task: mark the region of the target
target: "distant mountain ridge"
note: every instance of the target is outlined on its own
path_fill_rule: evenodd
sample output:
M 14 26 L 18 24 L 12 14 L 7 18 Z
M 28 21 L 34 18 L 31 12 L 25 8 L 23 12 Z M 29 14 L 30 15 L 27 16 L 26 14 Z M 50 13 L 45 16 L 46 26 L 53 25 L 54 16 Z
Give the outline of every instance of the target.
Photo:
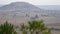
M 0 4 L 0 8 L 1 7 L 5 5 L 3 4 L 4 5 Z
M 6 5 L 5 5 L 1 7 L 0 6 L 0 11 L 15 11 L 28 12 L 35 12 L 42 13 L 45 14 L 43 13 L 54 14 L 59 14 L 60 12 L 60 10 L 49 10 L 45 10 L 46 6 L 45 9 L 42 5 L 39 9 L 39 7 L 26 2 L 13 2 L 13 3 Z M 49 8 L 51 9 L 51 7 Z M 48 7 L 48 6 L 47 5 L 47 7 Z M 44 8 L 41 8 L 42 7 Z M 52 8 L 53 8 L 53 7 L 52 6 Z
M 17 9 L 18 7 L 18 9 L 22 7 L 23 8 L 34 8 L 32 7 L 33 5 L 32 4 L 25 2 L 13 2 L 13 3 L 6 5 L 0 5 L 0 9 L 2 10 L 6 10 L 7 8 L 7 10 L 12 8 L 13 9 Z M 60 10 L 60 5 L 35 5 L 36 9 L 38 6 L 38 8 L 46 10 Z
M 13 2 L 13 3 L 6 5 L 5 5 L 1 7 L 0 8 L 0 20 L 3 20 L 1 21 L 0 22 L 6 21 L 4 20 L 8 20 L 15 23 L 16 24 L 21 22 L 25 22 L 24 21 L 32 18 L 35 19 L 36 14 L 38 16 L 37 20 L 39 17 L 39 19 L 43 18 L 42 19 L 47 21 L 44 23 L 59 23 L 60 21 L 60 11 L 58 10 L 59 11 L 52 10 L 54 11 L 50 10 L 46 10 L 38 7 L 29 3 L 25 2 Z M 27 16 L 28 16 L 28 17 L 27 18 Z M 53 19 L 53 17 L 54 17 L 54 18 Z M 59 18 L 58 19 L 58 17 L 59 17 Z
M 0 6 L 0 10 L 15 10 L 26 9 L 30 9 L 28 10 L 33 9 L 39 9 L 37 10 L 41 9 L 33 5 L 26 2 L 15 2 L 1 7 Z
M 35 5 L 38 7 L 42 9 L 49 10 L 60 10 L 60 5 Z

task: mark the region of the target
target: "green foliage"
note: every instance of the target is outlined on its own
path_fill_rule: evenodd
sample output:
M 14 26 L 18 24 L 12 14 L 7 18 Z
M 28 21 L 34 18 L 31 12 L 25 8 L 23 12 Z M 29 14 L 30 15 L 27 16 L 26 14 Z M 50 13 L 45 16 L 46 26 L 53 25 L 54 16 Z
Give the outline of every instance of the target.
M 33 21 L 28 21 L 28 25 L 24 25 L 24 23 L 21 27 L 21 30 L 27 32 L 26 30 L 27 30 L 25 26 L 26 26 L 30 27 L 28 28 L 31 34 L 35 34 L 33 33 L 38 34 L 51 34 L 51 33 L 50 29 L 47 28 L 43 22 L 43 20 L 38 21 L 40 20 L 31 20 Z M 26 34 L 27 34 L 27 33 L 26 32 Z
M 46 29 L 45 24 L 44 25 L 43 20 L 38 21 L 36 20 L 32 20 L 34 21 L 29 21 L 28 23 L 31 31 L 32 29 L 34 33 L 34 31 L 37 33 L 39 33 L 39 31 L 42 31 Z
M 31 21 L 28 22 L 28 23 L 30 27 L 30 29 L 36 30 L 34 29 L 39 29 L 42 30 L 40 31 L 45 30 L 45 23 L 44 25 L 43 20 L 39 21 L 35 20 Z
M 5 23 L 0 25 L 0 34 L 17 34 L 14 30 L 14 29 L 13 25 L 9 23 L 6 21 Z
M 21 30 L 23 34 L 27 34 L 26 28 L 24 24 L 21 24 L 20 26 L 20 30 Z

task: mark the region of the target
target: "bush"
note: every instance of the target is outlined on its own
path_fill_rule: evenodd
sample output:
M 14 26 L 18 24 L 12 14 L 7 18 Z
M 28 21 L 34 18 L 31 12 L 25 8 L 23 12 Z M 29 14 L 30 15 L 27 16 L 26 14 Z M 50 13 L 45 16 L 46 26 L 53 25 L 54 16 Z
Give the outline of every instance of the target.
M 14 32 L 14 28 L 13 25 L 9 23 L 6 21 L 5 23 L 0 25 L 0 34 L 17 34 L 15 30 Z
M 43 22 L 43 20 L 38 21 L 40 20 L 31 20 L 33 21 L 28 21 L 28 25 L 21 24 L 23 25 L 19 28 L 22 30 L 22 34 L 24 31 L 27 32 L 27 28 L 24 26 L 30 27 L 28 28 L 30 33 L 32 34 L 36 33 L 34 34 L 51 34 L 51 33 L 50 29 L 47 28 Z M 27 33 L 26 32 L 26 34 L 27 34 Z

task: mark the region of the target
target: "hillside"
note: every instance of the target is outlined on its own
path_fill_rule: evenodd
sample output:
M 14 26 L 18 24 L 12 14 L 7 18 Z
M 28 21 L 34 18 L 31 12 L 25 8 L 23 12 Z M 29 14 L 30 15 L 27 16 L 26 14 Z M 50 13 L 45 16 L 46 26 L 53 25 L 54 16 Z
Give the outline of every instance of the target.
M 39 10 L 39 8 L 33 5 L 26 2 L 15 2 L 13 3 L 0 7 L 0 10 L 21 10 L 19 9 L 25 10 L 23 9 L 27 10 L 31 10 L 36 9 L 34 10 Z
M 49 10 L 60 10 L 60 5 L 35 5 L 38 7 L 42 9 Z
M 60 17 L 59 19 L 60 15 L 60 11 L 54 11 L 56 10 L 51 11 L 53 10 L 48 10 L 42 9 L 38 7 L 36 7 L 36 6 L 26 2 L 13 2 L 13 3 L 6 5 L 5 5 L 1 7 L 0 8 L 0 23 L 7 21 L 6 20 L 14 24 L 18 24 L 24 22 L 25 22 L 31 19 L 43 19 L 45 21 L 43 22 L 47 24 L 48 23 L 59 23 L 60 21 Z

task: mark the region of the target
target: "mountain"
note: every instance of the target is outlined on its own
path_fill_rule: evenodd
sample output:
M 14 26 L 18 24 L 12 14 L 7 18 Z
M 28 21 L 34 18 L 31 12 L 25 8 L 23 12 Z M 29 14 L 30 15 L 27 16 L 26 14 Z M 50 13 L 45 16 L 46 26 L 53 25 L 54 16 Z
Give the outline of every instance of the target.
M 1 23 L 7 20 L 12 23 L 14 24 L 18 24 L 29 20 L 30 19 L 43 19 L 45 23 L 57 23 L 58 22 L 59 24 L 60 20 L 60 11 L 58 11 L 52 10 L 54 11 L 50 10 L 46 10 L 38 7 L 29 3 L 25 2 L 13 2 L 13 3 L 6 5 L 5 5 L 1 7 L 0 8 L 0 23 Z M 59 17 L 56 17 L 57 16 Z
M 42 9 L 49 10 L 60 10 L 60 5 L 35 5 L 38 7 Z
M 41 10 L 39 8 L 33 5 L 26 2 L 15 2 L 11 3 L 11 4 L 0 7 L 0 10 Z
M 16 24 L 22 23 L 23 22 L 33 17 L 34 19 L 35 17 L 35 15 L 40 15 L 41 11 L 45 11 L 29 3 L 25 2 L 13 2 L 13 3 L 6 5 L 5 5 L 1 7 L 0 8 L 0 23 L 5 22 L 3 21 L 7 20 Z
M 0 6 L 1 8 L 1 4 Z
M 0 8 L 1 7 L 5 5 L 3 4 L 4 5 L 0 4 Z

